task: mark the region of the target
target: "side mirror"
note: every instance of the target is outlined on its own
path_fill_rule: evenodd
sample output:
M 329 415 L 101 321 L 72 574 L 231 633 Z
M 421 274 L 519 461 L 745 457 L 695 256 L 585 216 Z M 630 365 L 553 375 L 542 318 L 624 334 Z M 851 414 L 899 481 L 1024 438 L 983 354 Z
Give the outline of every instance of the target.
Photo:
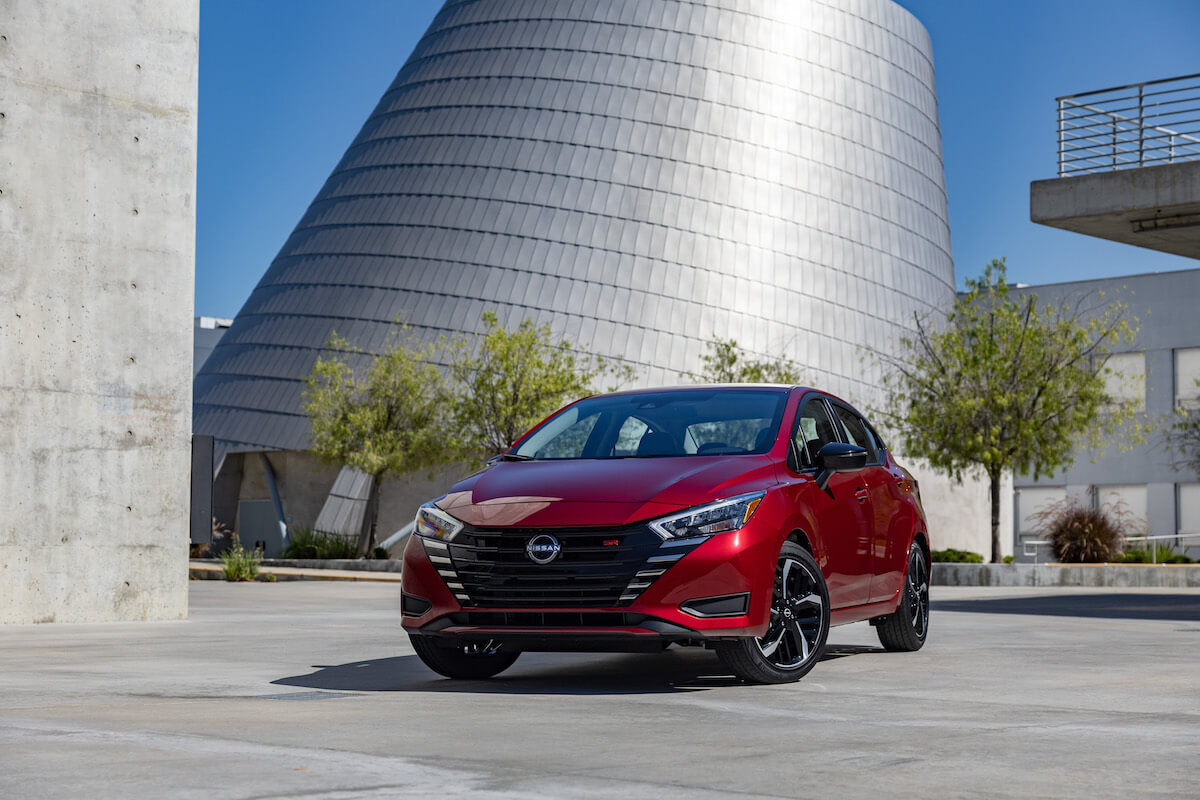
M 816 466 L 818 470 L 816 478 L 817 487 L 825 491 L 829 480 L 834 473 L 853 472 L 863 469 L 866 465 L 868 454 L 867 450 L 859 446 L 837 442 L 830 442 L 821 447 L 816 456 Z

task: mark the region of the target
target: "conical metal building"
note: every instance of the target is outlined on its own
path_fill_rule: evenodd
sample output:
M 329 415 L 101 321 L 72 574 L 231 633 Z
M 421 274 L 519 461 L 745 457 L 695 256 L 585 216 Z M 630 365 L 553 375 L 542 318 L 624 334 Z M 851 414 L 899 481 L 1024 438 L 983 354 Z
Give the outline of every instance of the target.
M 529 316 L 594 352 L 633 364 L 642 384 L 672 383 L 696 368 L 712 337 L 734 338 L 751 352 L 787 356 L 803 366 L 807 381 L 867 405 L 879 394 L 871 352 L 889 352 L 914 315 L 948 308 L 955 291 L 929 35 L 915 18 L 890 0 L 803 0 L 690 2 L 671 0 L 450 0 L 436 17 L 195 380 L 195 432 L 217 437 L 219 454 L 306 449 L 309 427 L 300 407 L 304 378 L 333 330 L 369 351 L 382 345 L 397 317 L 429 336 L 479 330 L 481 313 L 491 308 L 510 326 Z M 323 498 L 332 475 L 308 480 Z M 316 513 L 296 497 L 297 521 Z M 240 499 L 253 491 L 239 469 Z

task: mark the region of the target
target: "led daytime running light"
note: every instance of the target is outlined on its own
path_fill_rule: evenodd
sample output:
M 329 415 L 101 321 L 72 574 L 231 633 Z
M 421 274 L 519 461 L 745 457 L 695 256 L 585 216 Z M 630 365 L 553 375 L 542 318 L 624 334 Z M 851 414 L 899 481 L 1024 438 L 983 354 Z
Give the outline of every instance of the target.
M 738 496 L 662 518 L 650 523 L 649 527 L 664 540 L 691 538 L 706 538 L 714 534 L 738 530 L 749 521 L 761 503 L 766 492 L 758 492 Z
M 457 533 L 464 527 L 462 523 L 437 507 L 431 502 L 421 506 L 416 515 L 414 533 L 419 536 L 447 541 L 452 540 Z

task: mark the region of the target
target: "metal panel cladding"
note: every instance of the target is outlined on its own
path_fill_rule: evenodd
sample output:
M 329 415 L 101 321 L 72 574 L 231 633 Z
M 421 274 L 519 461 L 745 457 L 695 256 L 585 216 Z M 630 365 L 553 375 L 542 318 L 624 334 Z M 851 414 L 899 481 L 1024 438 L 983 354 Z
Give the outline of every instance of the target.
M 397 317 L 429 336 L 479 330 L 481 313 L 494 308 L 507 325 L 529 316 L 594 351 L 637 367 L 639 385 L 674 383 L 694 369 L 712 337 L 733 338 L 753 353 L 786 355 L 804 366 L 806 381 L 864 403 L 879 392 L 872 351 L 888 351 L 918 313 L 939 313 L 952 302 L 954 285 L 930 41 L 925 30 L 909 13 L 887 0 L 682 2 L 675 0 L 451 0 L 440 11 L 196 379 L 195 431 L 217 435 L 227 449 L 306 448 L 308 425 L 300 410 L 303 379 L 333 329 L 369 351 L 380 349 Z

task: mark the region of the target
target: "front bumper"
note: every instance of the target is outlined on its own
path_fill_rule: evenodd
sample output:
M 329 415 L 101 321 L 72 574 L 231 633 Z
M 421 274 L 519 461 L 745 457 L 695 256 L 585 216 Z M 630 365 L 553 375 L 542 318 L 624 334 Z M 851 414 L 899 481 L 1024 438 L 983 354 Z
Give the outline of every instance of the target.
M 716 535 L 696 545 L 654 544 L 638 553 L 646 562 L 631 567 L 631 576 L 664 569 L 651 579 L 632 577 L 628 588 L 611 595 L 603 605 L 553 601 L 562 594 L 546 593 L 547 601 L 524 598 L 507 603 L 501 593 L 475 591 L 484 601 L 472 597 L 472 583 L 458 574 L 476 576 L 479 566 L 461 563 L 474 555 L 469 551 L 435 540 L 411 537 L 404 552 L 404 600 L 403 628 L 411 634 L 464 642 L 494 640 L 516 650 L 638 651 L 659 649 L 672 642 L 702 643 L 714 639 L 763 635 L 766 629 L 779 544 L 777 529 L 760 515 L 738 531 Z M 530 532 L 498 531 L 492 533 L 521 538 Z

